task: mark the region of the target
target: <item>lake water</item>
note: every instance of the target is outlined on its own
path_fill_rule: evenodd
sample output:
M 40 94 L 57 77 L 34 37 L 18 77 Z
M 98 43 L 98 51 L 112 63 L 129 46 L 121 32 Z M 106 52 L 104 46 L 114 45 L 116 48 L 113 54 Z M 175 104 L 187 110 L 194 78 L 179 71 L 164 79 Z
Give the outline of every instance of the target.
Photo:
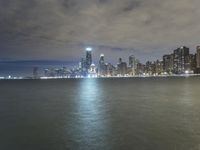
M 143 150 L 200 150 L 200 77 L 171 77 L 169 78 L 136 78 L 94 79 L 77 79 L 55 80 L 0 80 L 0 150 L 120 150 L 124 149 Z

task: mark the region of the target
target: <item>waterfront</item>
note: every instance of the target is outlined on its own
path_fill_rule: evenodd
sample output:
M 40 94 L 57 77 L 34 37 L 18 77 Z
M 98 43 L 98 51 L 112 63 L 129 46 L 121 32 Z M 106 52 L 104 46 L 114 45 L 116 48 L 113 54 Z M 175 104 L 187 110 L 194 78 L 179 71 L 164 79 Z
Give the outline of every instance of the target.
M 15 149 L 26 150 L 43 150 L 86 149 L 103 149 L 108 150 L 112 149 L 117 150 L 125 149 L 148 150 L 200 150 L 200 92 L 200 77 L 177 77 L 153 78 L 127 78 L 83 79 L 38 80 L 1 80 L 0 83 L 0 142 L 0 149 L 5 150 Z

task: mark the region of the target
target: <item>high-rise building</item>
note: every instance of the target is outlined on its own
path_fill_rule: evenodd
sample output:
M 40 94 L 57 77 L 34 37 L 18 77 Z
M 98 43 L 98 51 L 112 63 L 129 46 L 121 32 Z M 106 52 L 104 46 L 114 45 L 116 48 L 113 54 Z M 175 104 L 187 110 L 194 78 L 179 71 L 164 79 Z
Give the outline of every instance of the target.
M 86 48 L 86 66 L 87 72 L 89 70 L 92 63 L 92 48 Z
M 186 72 L 184 71 L 187 71 L 189 64 L 188 66 L 189 61 L 188 63 L 189 59 L 188 60 L 189 55 L 189 48 L 185 47 L 181 47 L 175 50 L 174 51 L 174 73 L 177 74 L 182 74 Z
M 80 63 L 81 69 L 81 74 L 82 76 L 86 76 L 87 74 L 86 60 L 87 59 L 82 58 L 81 61 L 81 65 Z
M 106 67 L 104 58 L 104 54 L 101 54 L 100 57 L 99 62 L 99 66 L 98 75 L 101 76 L 106 76 L 107 70 L 106 72 Z
M 145 65 L 141 63 L 137 63 L 136 74 L 139 75 L 143 75 L 145 72 Z
M 196 63 L 197 72 L 200 73 L 200 46 L 196 46 L 198 47 L 196 48 L 197 50 L 196 61 L 197 65 Z
M 155 74 L 157 75 L 161 75 L 163 71 L 163 61 L 157 60 L 155 63 Z
M 196 64 L 197 66 L 196 59 L 196 54 L 190 54 L 189 57 L 189 69 L 188 70 L 192 73 L 196 73 Z
M 145 73 L 148 75 L 154 75 L 156 72 L 156 67 L 155 62 L 147 61 L 146 64 L 145 69 Z
M 170 55 L 164 55 L 163 58 L 163 71 L 167 73 L 171 72 L 170 71 L 169 68 L 170 70 L 170 59 L 171 59 Z
M 134 55 L 130 55 L 132 56 L 129 56 L 129 65 L 130 71 L 130 75 L 135 76 L 136 72 L 137 63 Z
M 126 62 L 122 62 L 122 58 L 119 58 L 119 62 L 117 66 L 118 74 L 118 75 L 123 76 L 125 76 L 127 73 L 127 63 Z
M 171 74 L 173 71 L 173 65 L 174 55 L 172 54 L 168 54 L 170 55 L 164 55 L 163 58 L 163 72 L 168 73 L 166 74 Z
M 169 72 L 170 74 L 174 73 L 174 54 L 172 54 L 174 53 L 170 54 L 170 59 Z
M 107 76 L 115 76 L 115 72 L 116 74 L 115 69 L 115 68 L 112 64 L 108 63 L 106 69 L 107 67 Z

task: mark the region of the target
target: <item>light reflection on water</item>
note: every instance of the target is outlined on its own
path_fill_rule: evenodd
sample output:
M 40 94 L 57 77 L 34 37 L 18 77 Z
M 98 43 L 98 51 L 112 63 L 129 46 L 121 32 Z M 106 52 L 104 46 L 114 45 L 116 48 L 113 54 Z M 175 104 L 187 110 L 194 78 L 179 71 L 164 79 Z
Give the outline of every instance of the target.
M 107 139 L 106 137 L 108 133 L 109 135 L 109 129 L 108 131 L 109 126 L 107 121 L 105 117 L 106 117 L 106 111 L 104 103 L 105 103 L 104 96 L 102 93 L 103 88 L 102 88 L 97 79 L 83 79 L 80 83 L 78 90 L 77 97 L 77 101 L 76 105 L 77 109 L 76 115 L 77 113 L 76 123 L 78 123 L 77 128 L 79 132 L 79 137 L 75 137 L 81 140 L 80 144 L 79 142 L 81 150 L 82 149 L 87 149 L 91 147 L 98 149 L 111 149 L 108 147 L 111 147 L 107 143 Z

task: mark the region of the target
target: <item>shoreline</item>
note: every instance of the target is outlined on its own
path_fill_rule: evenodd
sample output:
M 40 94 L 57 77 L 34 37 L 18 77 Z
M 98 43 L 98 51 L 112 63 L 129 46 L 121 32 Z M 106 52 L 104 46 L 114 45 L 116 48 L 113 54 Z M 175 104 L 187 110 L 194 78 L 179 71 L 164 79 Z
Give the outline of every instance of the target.
M 11 77 L 13 78 L 0 77 L 0 80 L 52 80 L 67 79 L 110 79 L 123 78 L 127 79 L 125 78 L 163 78 L 178 77 L 200 77 L 200 74 L 182 74 L 178 75 L 152 75 L 146 76 L 148 75 L 143 76 L 145 75 L 135 76 L 120 76 L 104 77 L 41 77 L 37 78 L 25 77 Z

